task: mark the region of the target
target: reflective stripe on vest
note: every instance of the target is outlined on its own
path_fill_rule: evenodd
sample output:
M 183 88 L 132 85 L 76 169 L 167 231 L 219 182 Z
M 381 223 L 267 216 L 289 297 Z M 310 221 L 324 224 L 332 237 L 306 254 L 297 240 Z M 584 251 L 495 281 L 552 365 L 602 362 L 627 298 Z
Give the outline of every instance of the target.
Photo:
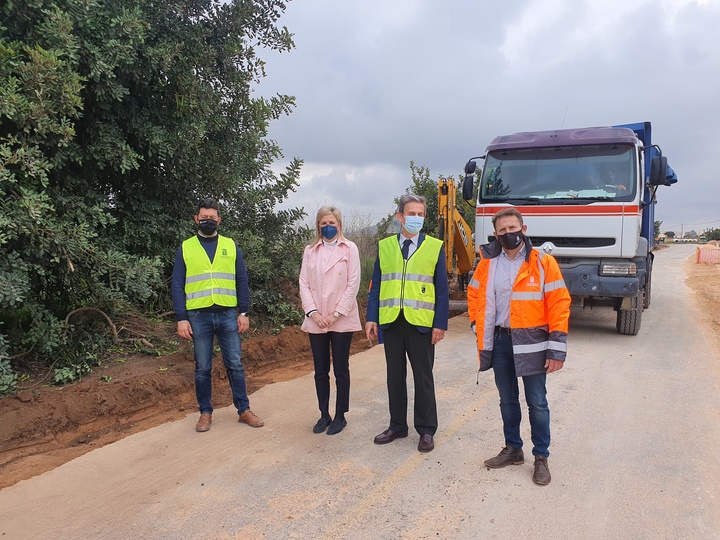
M 211 263 L 207 254 L 198 237 L 195 236 L 183 242 L 182 249 L 183 257 L 186 267 L 185 291 L 186 299 L 186 310 L 193 310 L 208 307 L 215 305 L 227 307 L 237 307 L 236 277 L 235 269 L 237 249 L 233 240 L 222 236 L 218 236 L 218 242 L 214 259 Z
M 388 324 L 397 319 L 402 308 L 405 319 L 410 323 L 417 326 L 432 327 L 435 308 L 435 296 L 434 275 L 440 251 L 443 244 L 440 240 L 427 236 L 407 262 L 403 259 L 397 236 L 391 236 L 379 242 L 379 254 L 381 278 L 379 300 L 379 321 L 381 325 Z
M 567 316 L 560 310 L 548 312 L 546 303 L 551 296 L 554 301 L 566 304 L 569 309 L 570 298 L 558 267 L 554 261 L 550 262 L 534 249 L 529 255 L 527 263 L 523 263 L 513 286 L 510 303 L 513 352 L 516 375 L 521 376 L 545 373 L 544 363 L 547 359 L 564 360 L 567 352 Z M 468 309 L 473 311 L 478 344 L 481 372 L 492 367 L 492 353 L 494 346 L 494 328 L 496 311 L 494 282 L 498 257 L 481 260 L 468 286 L 475 292 Z

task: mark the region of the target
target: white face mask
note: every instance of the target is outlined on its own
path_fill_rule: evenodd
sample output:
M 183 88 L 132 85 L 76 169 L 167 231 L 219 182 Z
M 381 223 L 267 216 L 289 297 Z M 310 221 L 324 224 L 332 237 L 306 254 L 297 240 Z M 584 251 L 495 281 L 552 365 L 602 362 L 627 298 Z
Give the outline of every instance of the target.
M 420 216 L 405 216 L 405 222 L 403 226 L 407 232 L 413 235 L 419 233 L 423 226 L 424 222 L 424 218 Z

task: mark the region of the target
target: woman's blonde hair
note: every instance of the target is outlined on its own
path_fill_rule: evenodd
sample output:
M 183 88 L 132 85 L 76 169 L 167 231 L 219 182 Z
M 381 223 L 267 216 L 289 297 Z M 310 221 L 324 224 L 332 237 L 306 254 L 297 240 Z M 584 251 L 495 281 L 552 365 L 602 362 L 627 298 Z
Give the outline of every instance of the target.
M 320 223 L 323 218 L 328 215 L 333 215 L 337 221 L 338 225 L 338 234 L 337 239 L 344 238 L 342 226 L 342 216 L 340 211 L 337 207 L 327 206 L 323 206 L 318 211 L 316 217 L 316 231 L 315 238 L 311 245 L 317 244 L 322 241 L 322 234 L 320 228 Z

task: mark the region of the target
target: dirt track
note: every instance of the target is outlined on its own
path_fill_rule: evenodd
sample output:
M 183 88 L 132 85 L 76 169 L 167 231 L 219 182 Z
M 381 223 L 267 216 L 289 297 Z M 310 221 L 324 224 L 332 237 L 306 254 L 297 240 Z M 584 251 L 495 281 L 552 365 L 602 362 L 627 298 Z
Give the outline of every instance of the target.
M 477 538 L 716 538 L 720 529 L 720 506 L 716 497 L 720 464 L 713 449 L 720 443 L 720 372 L 715 314 L 700 310 L 683 277 L 692 246 L 675 246 L 657 253 L 653 299 L 638 337 L 620 336 L 614 330 L 614 314 L 609 310 L 573 311 L 568 366 L 549 380 L 553 438 L 550 463 L 554 481 L 546 488 L 531 484 L 531 464 L 488 472 L 480 463 L 502 446 L 497 398 L 491 377 L 483 374 L 475 385 L 476 365 L 466 317 L 453 318 L 449 334 L 437 350 L 436 379 L 441 424 L 434 453 L 418 454 L 416 435 L 382 447 L 372 445 L 372 437 L 388 425 L 382 350 L 378 347 L 352 357 L 353 388 L 348 428 L 334 438 L 309 432 L 316 415 L 311 375 L 267 386 L 252 395 L 253 407 L 266 418 L 267 427 L 255 430 L 236 424 L 232 409 L 218 410 L 210 433 L 194 434 L 195 414 L 132 436 L 89 453 L 50 472 L 0 491 L 0 533 L 5 538 Z M 710 277 L 704 297 L 717 291 L 717 268 L 701 269 Z
M 50 470 L 90 451 L 166 422 L 182 418 L 197 408 L 194 390 L 194 359 L 190 348 L 187 344 L 180 352 L 164 356 L 137 355 L 127 359 L 123 357 L 108 360 L 81 381 L 61 387 L 57 387 L 28 382 L 21 384 L 32 388 L 0 400 L 0 489 Z M 297 327 L 287 327 L 277 335 L 266 335 L 254 338 L 243 345 L 243 360 L 248 376 L 248 391 L 253 392 L 265 385 L 292 379 L 312 371 L 312 360 L 307 335 Z M 213 366 L 213 401 L 216 406 L 226 406 L 233 402 L 222 363 L 219 359 Z M 359 352 L 370 347 L 366 340 L 356 338 L 352 352 Z M 176 339 L 172 324 L 169 330 L 171 339 Z

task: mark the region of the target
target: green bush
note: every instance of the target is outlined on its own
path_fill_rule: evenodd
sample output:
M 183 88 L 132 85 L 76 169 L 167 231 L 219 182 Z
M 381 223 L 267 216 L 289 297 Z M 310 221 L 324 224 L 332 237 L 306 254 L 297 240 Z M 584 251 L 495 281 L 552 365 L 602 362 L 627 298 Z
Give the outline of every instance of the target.
M 264 314 L 264 318 L 270 326 L 276 329 L 280 329 L 286 326 L 301 325 L 304 315 L 300 307 L 298 307 L 299 299 L 295 299 L 297 303 L 295 304 L 288 302 L 289 299 L 280 292 L 261 289 L 252 295 L 253 312 L 259 311 Z
M 302 209 L 274 210 L 297 185 L 302 161 L 294 158 L 283 172 L 275 173 L 273 163 L 284 156 L 276 143 L 267 137 L 270 122 L 290 113 L 295 104 L 293 96 L 258 97 L 255 87 L 266 74 L 257 49 L 288 51 L 294 47 L 290 32 L 277 23 L 286 6 L 284 0 L 209 2 L 205 0 L 127 3 L 96 0 L 12 0 L 0 6 L 0 320 L 5 353 L 0 358 L 4 388 L 10 388 L 13 374 L 7 357 L 23 353 L 51 364 L 63 356 L 56 377 L 58 382 L 82 376 L 98 351 L 98 343 L 82 341 L 62 323 L 69 312 L 81 307 L 101 308 L 111 319 L 129 310 L 169 309 L 168 280 L 177 246 L 194 232 L 191 219 L 198 201 L 210 195 L 222 203 L 223 231 L 240 231 L 237 237 L 247 255 L 253 290 L 272 290 L 274 278 L 298 274 L 299 258 L 295 222 L 303 216 Z M 285 320 L 291 316 L 279 298 L 271 316 Z
M 1 333 L 0 335 L 0 396 L 15 392 L 18 376 L 12 369 L 7 353 L 7 342 Z

